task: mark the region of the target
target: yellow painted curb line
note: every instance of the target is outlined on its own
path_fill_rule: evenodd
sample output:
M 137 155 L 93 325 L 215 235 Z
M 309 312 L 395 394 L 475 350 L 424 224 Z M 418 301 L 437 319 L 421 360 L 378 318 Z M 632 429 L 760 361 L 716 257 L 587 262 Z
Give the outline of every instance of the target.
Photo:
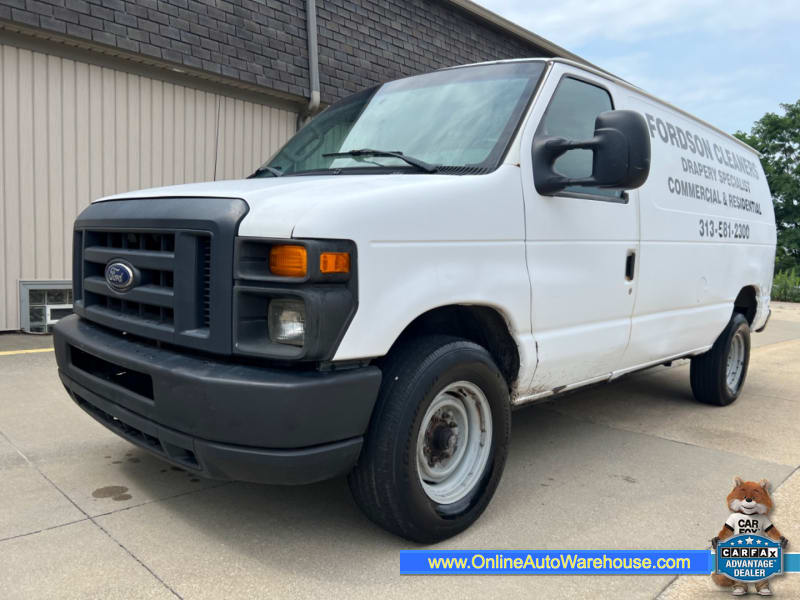
M 0 351 L 0 356 L 6 356 L 28 354 L 39 353 L 50 352 L 54 351 L 54 348 L 41 348 L 39 349 L 13 350 L 11 351 Z

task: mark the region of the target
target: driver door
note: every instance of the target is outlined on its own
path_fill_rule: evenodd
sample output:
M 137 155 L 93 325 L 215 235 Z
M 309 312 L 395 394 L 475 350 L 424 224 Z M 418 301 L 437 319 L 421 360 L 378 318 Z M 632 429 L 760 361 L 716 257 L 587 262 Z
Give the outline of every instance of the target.
M 552 196 L 541 196 L 534 186 L 531 152 L 533 140 L 538 135 L 558 136 L 574 140 L 587 140 L 593 137 L 596 115 L 614 108 L 615 89 L 612 83 L 567 65 L 555 64 L 544 84 L 522 140 L 521 158 L 526 218 L 526 255 L 532 289 L 532 322 L 538 357 L 538 364 L 530 385 L 530 395 L 560 390 L 564 386 L 604 379 L 620 366 L 630 335 L 632 313 L 636 294 L 635 261 L 639 245 L 637 193 L 585 187 L 568 188 Z M 586 177 L 592 172 L 592 150 L 570 150 L 555 162 L 556 170 L 569 177 Z

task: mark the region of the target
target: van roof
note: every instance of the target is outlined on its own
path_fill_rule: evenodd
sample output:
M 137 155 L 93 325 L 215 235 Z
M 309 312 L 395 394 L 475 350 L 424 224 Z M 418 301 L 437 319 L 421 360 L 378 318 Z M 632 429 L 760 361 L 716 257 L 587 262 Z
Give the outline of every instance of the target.
M 690 113 L 665 101 L 617 76 L 600 68 L 586 63 L 564 58 L 552 57 L 538 57 L 534 58 L 523 58 L 488 61 L 450 67 L 441 70 L 453 69 L 474 66 L 518 62 L 531 62 L 562 63 L 582 69 L 609 80 L 616 84 L 641 94 L 657 102 L 710 129 L 736 143 L 759 157 L 760 153 L 749 145 L 730 134 Z

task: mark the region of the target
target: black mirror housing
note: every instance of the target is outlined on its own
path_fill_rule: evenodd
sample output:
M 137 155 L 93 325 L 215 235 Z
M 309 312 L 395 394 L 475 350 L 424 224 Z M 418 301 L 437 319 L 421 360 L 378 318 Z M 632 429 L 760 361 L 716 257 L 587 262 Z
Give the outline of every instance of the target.
M 596 116 L 594 137 L 584 141 L 574 141 L 558 137 L 538 136 L 534 138 L 532 152 L 535 188 L 541 195 L 552 195 L 570 186 L 601 187 L 615 189 L 634 189 L 644 184 L 649 174 L 651 155 L 649 130 L 642 114 L 629 110 L 611 110 Z M 567 151 L 576 149 L 588 149 L 593 151 L 593 161 L 592 176 L 584 178 L 569 178 L 557 172 L 554 167 L 556 160 Z

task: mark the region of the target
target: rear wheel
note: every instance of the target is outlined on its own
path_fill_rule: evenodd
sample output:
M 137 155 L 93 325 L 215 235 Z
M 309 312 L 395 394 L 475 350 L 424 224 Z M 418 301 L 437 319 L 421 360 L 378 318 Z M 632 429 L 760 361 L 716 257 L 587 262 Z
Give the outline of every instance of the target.
M 749 365 L 750 345 L 750 330 L 748 321 L 741 313 L 735 313 L 722 333 L 709 351 L 691 359 L 690 375 L 693 394 L 698 401 L 709 404 L 723 406 L 730 404 L 737 399 L 743 387 Z
M 506 382 L 488 352 L 474 343 L 452 336 L 432 335 L 408 341 L 391 354 L 386 363 L 381 390 L 358 464 L 348 479 L 355 500 L 370 519 L 391 532 L 416 542 L 431 543 L 448 538 L 464 530 L 476 520 L 487 506 L 497 487 L 504 467 L 510 432 L 510 406 Z

